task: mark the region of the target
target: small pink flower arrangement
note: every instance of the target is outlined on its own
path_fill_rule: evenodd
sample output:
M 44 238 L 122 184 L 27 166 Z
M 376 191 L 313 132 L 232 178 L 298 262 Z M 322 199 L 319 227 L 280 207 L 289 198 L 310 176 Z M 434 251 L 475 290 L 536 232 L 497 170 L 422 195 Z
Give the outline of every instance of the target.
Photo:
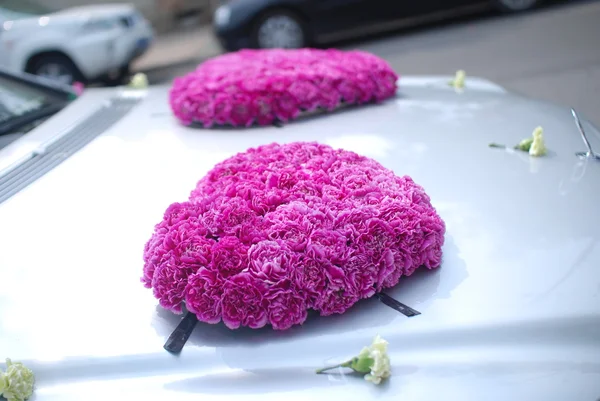
M 182 313 L 182 303 L 203 322 L 214 324 L 223 321 L 231 330 L 243 326 L 259 328 L 269 324 L 275 329 L 283 330 L 304 322 L 310 308 L 323 315 L 342 314 L 358 301 L 397 284 L 401 276 L 410 276 L 418 267 L 437 268 L 441 262 L 445 225 L 432 206 L 426 192 L 408 176 L 400 177 L 373 160 L 350 152 L 315 143 L 294 143 L 286 145 L 270 144 L 238 154 L 215 166 L 196 186 L 187 202 L 171 204 L 145 247 L 143 284 L 152 289 L 163 307 L 176 313 Z
M 83 93 L 85 89 L 85 87 L 83 83 L 79 82 L 74 82 L 72 85 L 74 91 L 77 96 L 81 96 Z
M 266 50 L 244 50 L 219 56 L 203 63 L 194 71 L 185 76 L 176 79 L 170 92 L 170 104 L 174 114 L 183 124 L 199 123 L 206 127 L 217 125 L 248 126 L 253 124 L 268 125 L 277 121 L 286 122 L 297 117 L 303 112 L 309 112 L 319 109 L 332 111 L 342 104 L 362 104 L 370 102 L 380 102 L 395 95 L 398 76 L 384 60 L 374 55 L 360 51 L 352 51 L 304 49 L 296 50 L 270 49 Z

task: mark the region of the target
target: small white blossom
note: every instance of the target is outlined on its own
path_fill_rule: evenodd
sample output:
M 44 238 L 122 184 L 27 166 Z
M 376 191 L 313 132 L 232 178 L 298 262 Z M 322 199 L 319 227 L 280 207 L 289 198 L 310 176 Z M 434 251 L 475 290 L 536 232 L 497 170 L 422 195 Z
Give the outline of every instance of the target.
M 544 141 L 543 135 L 543 131 L 542 127 L 537 127 L 533 133 L 533 140 L 529 152 L 530 155 L 535 157 L 544 156 L 547 152 L 547 150 Z
M 463 89 L 465 85 L 466 76 L 466 72 L 463 70 L 458 70 L 455 75 L 455 78 L 449 82 L 450 86 L 454 87 L 456 89 Z
M 390 359 L 387 353 L 388 342 L 377 335 L 369 347 L 364 347 L 358 355 L 350 360 L 341 364 L 317 370 L 317 373 L 322 373 L 327 370 L 335 368 L 344 367 L 350 368 L 359 373 L 366 373 L 364 379 L 378 385 L 385 379 L 391 377 L 391 366 Z
M 146 75 L 142 73 L 136 73 L 132 78 L 128 86 L 131 88 L 138 89 L 144 89 L 148 87 L 149 83 L 148 84 L 148 79 Z
M 391 374 L 391 368 L 390 359 L 387 353 L 387 348 L 388 342 L 382 339 L 378 334 L 373 341 L 372 345 L 368 349 L 368 356 L 373 362 L 370 368 L 371 372 L 365 375 L 365 380 L 373 382 L 375 384 L 380 384 L 382 379 L 389 378 Z
M 1 397 L 4 391 L 8 386 L 8 380 L 5 374 L 5 373 L 0 370 L 0 395 Z
M 542 127 L 537 127 L 533 132 L 532 136 L 524 139 L 514 146 L 514 149 L 526 152 L 528 152 L 530 156 L 537 157 L 543 156 L 547 154 L 547 149 L 545 145 L 543 135 L 543 131 Z M 492 143 L 488 145 L 493 148 L 498 148 L 507 149 L 505 145 Z
M 29 398 L 33 394 L 34 376 L 32 371 L 19 362 L 12 363 L 10 359 L 6 359 L 7 368 L 6 372 L 0 372 L 0 395 L 4 397 L 7 401 L 23 401 Z

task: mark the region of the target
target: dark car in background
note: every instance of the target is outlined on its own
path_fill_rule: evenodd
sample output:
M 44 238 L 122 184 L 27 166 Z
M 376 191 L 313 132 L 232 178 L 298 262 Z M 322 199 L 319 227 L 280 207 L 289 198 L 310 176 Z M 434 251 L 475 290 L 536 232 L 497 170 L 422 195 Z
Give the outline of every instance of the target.
M 223 3 L 215 12 L 213 19 L 215 32 L 224 48 L 231 51 L 243 48 L 298 48 L 388 31 L 403 27 L 456 16 L 480 12 L 495 6 L 504 12 L 516 12 L 528 10 L 538 5 L 542 0 L 351 0 L 230 0 Z

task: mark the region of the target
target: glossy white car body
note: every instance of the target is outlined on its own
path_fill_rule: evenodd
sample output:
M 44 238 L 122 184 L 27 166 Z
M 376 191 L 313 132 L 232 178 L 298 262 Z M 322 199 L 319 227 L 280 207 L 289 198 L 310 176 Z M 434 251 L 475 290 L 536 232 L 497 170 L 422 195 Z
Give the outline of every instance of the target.
M 41 55 L 60 54 L 69 58 L 77 68 L 81 76 L 76 78 L 90 80 L 116 73 L 125 68 L 136 58 L 146 52 L 153 38 L 153 32 L 147 20 L 131 5 L 101 5 L 76 7 L 45 15 L 30 15 L 2 9 L 0 3 L 0 65 L 16 72 L 26 71 L 31 73 L 32 63 Z
M 277 127 L 199 130 L 181 126 L 173 119 L 167 104 L 167 86 L 138 91 L 115 89 L 91 90 L 34 131 L 0 151 L 0 178 L 32 155 L 43 153 L 58 136 L 67 135 L 75 122 L 118 97 L 140 97 L 140 102 L 121 120 L 47 174 L 0 205 L 0 358 L 9 357 L 27 364 L 36 374 L 36 401 L 150 400 L 377 400 L 596 401 L 600 395 L 600 216 L 597 212 L 600 196 L 600 161 L 578 159 L 575 153 L 586 149 L 568 109 L 513 95 L 488 82 L 469 77 L 464 93 L 457 93 L 447 85 L 448 77 L 402 77 L 397 98 L 384 103 L 301 120 Z M 447 225 L 442 268 L 405 277 L 388 293 L 423 314 L 409 319 L 373 299 L 361 302 L 344 315 L 310 319 L 304 325 L 285 332 L 243 329 L 232 331 L 221 325 L 199 324 L 179 357 L 169 354 L 161 347 L 181 318 L 159 308 L 150 291 L 141 286 L 142 249 L 169 203 L 185 200 L 197 181 L 218 162 L 242 150 L 273 142 L 318 141 L 371 156 L 400 175 L 407 174 L 424 187 Z M 317 376 L 313 369 L 353 356 L 378 333 L 388 340 L 393 374 L 380 388 L 344 371 Z M 490 141 L 514 145 L 540 125 L 544 127 L 549 156 L 535 159 L 525 153 L 487 148 Z M 584 128 L 594 147 L 600 146 L 600 131 L 584 121 Z

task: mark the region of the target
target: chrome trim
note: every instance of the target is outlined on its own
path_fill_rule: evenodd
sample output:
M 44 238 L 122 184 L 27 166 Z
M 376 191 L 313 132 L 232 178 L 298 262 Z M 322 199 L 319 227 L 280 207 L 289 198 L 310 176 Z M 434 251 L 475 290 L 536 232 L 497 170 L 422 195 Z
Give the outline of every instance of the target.
M 587 152 L 577 152 L 576 155 L 581 158 L 600 160 L 600 154 L 593 151 L 590 143 L 584 130 L 581 122 L 575 110 L 571 107 L 571 112 L 578 130 L 587 149 Z
M 60 137 L 52 139 L 35 150 L 25 157 L 0 172 L 0 204 L 7 200 L 52 170 L 103 133 L 111 127 L 129 112 L 141 99 L 130 97 L 118 97 L 111 100 L 99 108 L 88 117 L 80 121 Z

